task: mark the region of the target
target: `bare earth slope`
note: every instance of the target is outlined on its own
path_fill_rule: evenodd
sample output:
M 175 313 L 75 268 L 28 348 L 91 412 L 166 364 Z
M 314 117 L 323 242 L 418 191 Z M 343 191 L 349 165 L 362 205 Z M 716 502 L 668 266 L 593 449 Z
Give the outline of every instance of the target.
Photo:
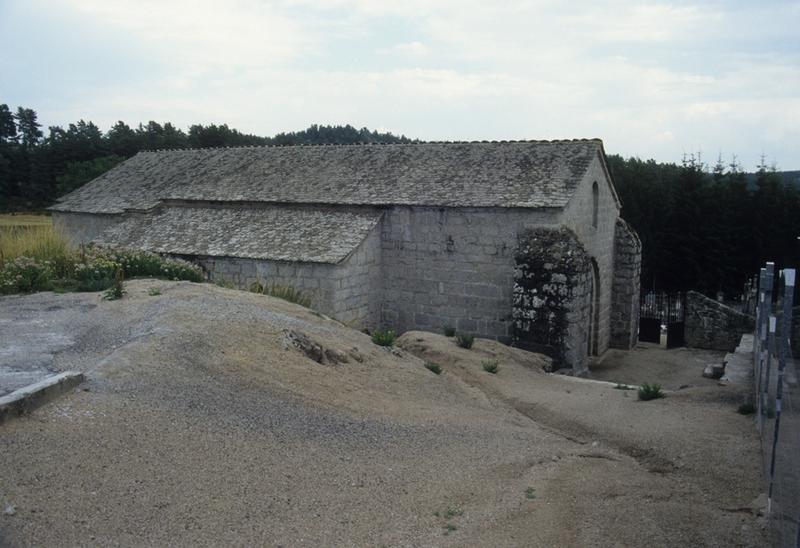
M 749 508 L 759 492 L 757 442 L 750 422 L 709 388 L 683 390 L 656 402 L 637 402 L 634 392 L 614 390 L 613 386 L 542 374 L 540 356 L 481 340 L 469 351 L 438 335 L 418 332 L 405 333 L 394 351 L 372 345 L 369 337 L 297 306 L 267 297 L 191 283 L 136 280 L 127 283 L 128 295 L 121 301 L 103 302 L 97 294 L 39 295 L 0 298 L 0 359 L 24 361 L 19 352 L 29 352 L 38 367 L 85 370 L 89 380 L 83 387 L 24 418 L 0 425 L 0 504 L 16 506 L 14 515 L 0 514 L 0 545 L 40 545 L 501 546 L 758 546 L 766 543 L 760 521 Z M 492 355 L 501 363 L 497 376 L 484 372 L 480 363 Z M 423 366 L 425 359 L 440 363 L 445 371 L 438 377 Z M 151 287 L 160 287 L 161 296 L 147 295 Z M 295 346 L 303 342 L 314 360 Z

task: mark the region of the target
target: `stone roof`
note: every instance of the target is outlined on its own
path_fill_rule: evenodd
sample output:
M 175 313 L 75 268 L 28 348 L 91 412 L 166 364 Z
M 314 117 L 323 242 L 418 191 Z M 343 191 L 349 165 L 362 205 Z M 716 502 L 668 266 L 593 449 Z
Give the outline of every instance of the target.
M 366 237 L 380 219 L 381 212 L 369 211 L 356 213 L 350 212 L 279 206 L 262 208 L 178 207 L 163 207 L 144 214 L 134 214 L 120 224 L 108 229 L 95 239 L 97 243 L 178 255 L 203 255 L 306 262 L 338 263 L 345 259 Z
M 88 184 L 62 198 L 52 210 L 94 213 L 118 213 L 128 210 L 147 210 L 166 200 L 319 204 L 404 205 L 483 207 L 563 207 L 568 202 L 590 163 L 603 149 L 600 140 L 562 141 L 535 141 L 432 143 L 367 145 L 276 146 L 141 152 Z

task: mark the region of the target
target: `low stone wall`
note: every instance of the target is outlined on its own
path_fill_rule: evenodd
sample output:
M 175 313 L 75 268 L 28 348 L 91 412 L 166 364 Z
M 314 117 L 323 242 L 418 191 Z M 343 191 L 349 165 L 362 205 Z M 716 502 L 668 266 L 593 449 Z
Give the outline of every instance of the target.
M 685 337 L 687 346 L 698 348 L 718 350 L 730 352 L 735 349 L 743 334 L 752 333 L 754 329 L 755 319 L 751 316 L 736 310 L 694 291 L 687 292 L 685 323 Z
M 592 288 L 591 261 L 581 244 L 570 230 L 537 228 L 521 232 L 515 259 L 513 306 L 513 340 L 515 345 L 528 350 L 544 353 L 553 358 L 555 367 L 571 367 L 576 375 L 588 374 L 588 331 Z
M 612 292 L 611 325 L 610 347 L 628 350 L 636 346 L 638 335 L 641 258 L 642 246 L 641 241 L 635 231 L 623 219 L 618 218 L 616 224 L 614 254 L 614 268 Z
M 245 291 L 257 282 L 263 285 L 273 284 L 292 287 L 311 299 L 311 308 L 330 316 L 354 328 L 376 328 L 379 320 L 380 259 L 379 234 L 376 230 L 343 263 L 335 264 L 279 261 L 224 257 L 207 257 L 187 258 L 201 265 L 206 271 L 211 281 L 229 283 Z

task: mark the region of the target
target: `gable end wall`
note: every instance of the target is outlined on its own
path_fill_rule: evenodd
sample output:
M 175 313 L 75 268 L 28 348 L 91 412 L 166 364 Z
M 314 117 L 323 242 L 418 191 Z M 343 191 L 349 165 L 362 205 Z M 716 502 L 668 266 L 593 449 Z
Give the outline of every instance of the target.
M 614 259 L 614 246 L 616 222 L 619 215 L 619 207 L 613 193 L 612 187 L 599 155 L 590 164 L 581 183 L 564 212 L 563 223 L 573 231 L 584 246 L 588 255 L 596 261 L 600 279 L 600 299 L 597 354 L 601 355 L 609 348 L 611 336 L 611 318 Z M 592 187 L 595 180 L 598 184 L 598 227 L 592 225 L 593 212 L 593 192 Z

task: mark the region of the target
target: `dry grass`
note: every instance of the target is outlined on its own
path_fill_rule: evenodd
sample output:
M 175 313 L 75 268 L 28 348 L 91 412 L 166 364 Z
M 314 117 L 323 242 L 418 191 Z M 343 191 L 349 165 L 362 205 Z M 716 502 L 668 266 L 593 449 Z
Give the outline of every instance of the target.
M 56 232 L 49 217 L 30 215 L 1 215 L 0 220 L 0 259 L 5 260 L 12 260 L 21 256 L 31 257 L 41 261 L 61 259 L 71 254 L 71 250 L 65 238 Z M 19 221 L 16 225 L 13 221 Z

